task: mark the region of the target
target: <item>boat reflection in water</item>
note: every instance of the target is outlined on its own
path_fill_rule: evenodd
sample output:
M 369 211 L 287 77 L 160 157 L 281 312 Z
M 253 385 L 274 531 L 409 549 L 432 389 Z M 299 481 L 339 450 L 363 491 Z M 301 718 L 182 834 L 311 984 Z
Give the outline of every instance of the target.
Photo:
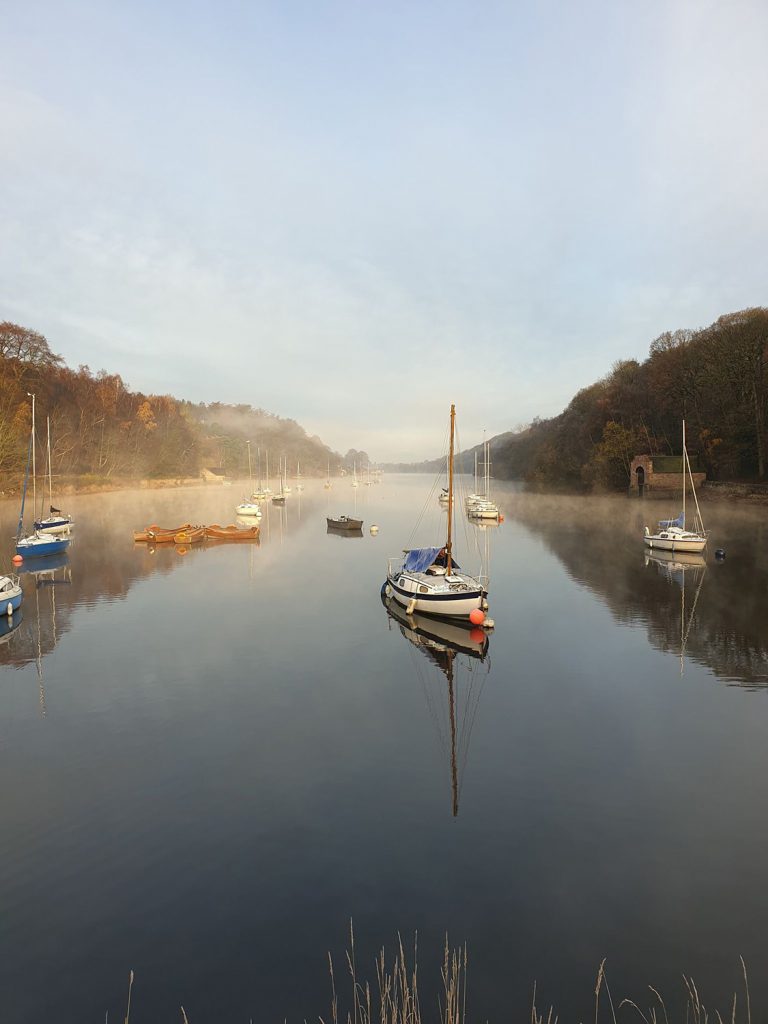
M 13 637 L 23 620 L 23 611 L 20 607 L 12 616 L 0 615 L 0 645 L 8 644 Z
M 362 528 L 357 528 L 353 529 L 347 528 L 340 528 L 332 526 L 329 521 L 327 524 L 327 535 L 333 536 L 339 538 L 359 538 L 363 537 L 363 532 Z
M 69 556 L 67 552 L 60 552 L 60 553 L 39 557 L 24 563 L 16 570 L 19 575 L 29 575 L 34 577 L 38 581 L 47 579 L 53 576 L 58 570 L 69 566 Z
M 645 566 L 653 565 L 668 582 L 680 588 L 680 639 L 679 652 L 681 677 L 684 672 L 685 654 L 689 636 L 692 627 L 707 566 L 706 558 L 699 553 L 645 549 Z M 686 587 L 686 576 L 690 578 Z
M 21 567 L 19 571 L 33 577 L 35 581 L 34 612 L 36 627 L 27 640 L 33 650 L 27 652 L 27 657 L 22 659 L 22 663 L 35 660 L 39 691 L 38 697 L 41 714 L 44 718 L 46 714 L 46 699 L 43 668 L 44 657 L 56 647 L 59 637 L 59 628 L 57 622 L 57 605 L 56 590 L 60 587 L 72 587 L 72 578 L 68 554 L 62 551 L 61 553 L 35 559 L 31 565 Z
M 461 786 L 460 777 L 466 766 L 470 739 L 485 680 L 490 670 L 490 662 L 488 658 L 489 638 L 484 630 L 455 620 L 449 621 L 418 613 L 408 614 L 405 608 L 391 597 L 387 597 L 383 586 L 380 597 L 391 621 L 398 625 L 400 632 L 426 660 L 414 659 L 414 666 L 422 684 L 429 709 L 438 731 L 440 742 L 450 762 L 452 816 L 458 815 Z M 446 684 L 445 699 L 434 700 L 435 678 L 439 678 L 438 672 L 444 676 Z M 437 669 L 435 673 L 428 672 L 430 667 Z

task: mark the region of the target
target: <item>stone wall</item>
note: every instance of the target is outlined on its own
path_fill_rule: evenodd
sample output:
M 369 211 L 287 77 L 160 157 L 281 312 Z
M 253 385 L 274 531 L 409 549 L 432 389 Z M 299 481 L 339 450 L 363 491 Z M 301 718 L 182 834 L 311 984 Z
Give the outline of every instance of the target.
M 639 455 L 631 462 L 629 493 L 635 496 L 642 494 L 667 494 L 671 492 L 679 492 L 681 488 L 681 472 L 654 472 L 654 457 L 650 455 Z M 706 472 L 692 472 L 693 480 L 696 487 L 700 487 L 706 480 Z M 686 491 L 691 492 L 691 478 L 686 474 Z M 669 457 L 665 457 L 665 462 L 669 463 Z

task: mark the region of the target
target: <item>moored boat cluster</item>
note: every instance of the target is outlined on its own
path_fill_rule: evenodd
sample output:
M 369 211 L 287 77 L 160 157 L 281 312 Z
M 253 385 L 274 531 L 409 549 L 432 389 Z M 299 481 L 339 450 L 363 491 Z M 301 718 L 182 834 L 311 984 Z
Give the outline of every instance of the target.
M 206 540 L 249 541 L 258 539 L 260 531 L 259 525 L 248 527 L 239 527 L 235 525 L 221 526 L 217 524 L 205 525 L 195 525 L 186 523 L 176 527 L 167 528 L 153 524 L 133 533 L 133 541 L 154 544 L 176 544 L 185 546 L 200 543 Z

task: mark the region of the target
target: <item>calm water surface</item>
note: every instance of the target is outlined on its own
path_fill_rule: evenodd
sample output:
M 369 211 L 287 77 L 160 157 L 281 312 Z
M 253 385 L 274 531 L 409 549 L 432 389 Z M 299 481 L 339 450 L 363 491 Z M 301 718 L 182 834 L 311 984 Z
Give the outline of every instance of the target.
M 128 971 L 137 971 L 131 1021 L 175 1021 L 182 1002 L 192 1022 L 300 1021 L 328 1013 L 327 949 L 341 962 L 350 917 L 355 921 L 358 961 L 368 965 L 380 945 L 418 930 L 424 993 L 436 971 L 444 933 L 469 944 L 471 1018 L 498 1022 L 528 1011 L 532 985 L 570 1021 L 590 1016 L 595 968 L 606 955 L 612 991 L 645 1002 L 648 982 L 677 995 L 681 971 L 695 974 L 708 1000 L 726 1005 L 744 955 L 751 970 L 753 1004 L 768 1007 L 768 836 L 764 792 L 768 771 L 768 530 L 765 509 L 710 504 L 704 514 L 726 561 L 682 566 L 644 558 L 641 526 L 677 509 L 619 499 L 557 499 L 498 488 L 506 521 L 496 529 L 459 528 L 459 562 L 471 571 L 490 550 L 492 635 L 487 650 L 467 633 L 459 652 L 390 619 L 379 597 L 387 558 L 409 544 L 439 542 L 444 516 L 424 477 L 391 477 L 357 494 L 342 480 L 328 494 L 317 481 L 263 521 L 261 544 L 178 550 L 133 545 L 131 531 L 150 522 L 230 522 L 240 490 L 220 488 L 79 497 L 66 504 L 77 517 L 76 539 L 64 564 L 47 573 L 26 573 L 22 622 L 0 640 L 1 855 L 0 1016 L 3 1022 L 121 1020 Z M 325 514 L 354 511 L 366 520 L 362 537 L 327 535 Z M 9 568 L 17 505 L 0 502 L 1 565 Z M 450 690 L 457 728 L 451 737 Z

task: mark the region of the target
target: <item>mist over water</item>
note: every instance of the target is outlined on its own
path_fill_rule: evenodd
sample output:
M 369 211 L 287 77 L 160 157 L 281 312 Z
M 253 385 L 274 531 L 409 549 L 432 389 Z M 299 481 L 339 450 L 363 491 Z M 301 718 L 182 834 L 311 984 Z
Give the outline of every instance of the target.
M 313 480 L 282 509 L 267 505 L 259 543 L 178 549 L 132 544 L 132 531 L 149 523 L 232 522 L 238 487 L 79 496 L 66 502 L 78 525 L 69 556 L 36 575 L 32 559 L 25 567 L 23 617 L 12 633 L 0 622 L 0 731 L 2 838 L 0 1001 L 3 1022 L 122 1020 L 128 971 L 136 970 L 132 1020 L 174 1020 L 183 1002 L 190 1020 L 310 1020 L 329 1011 L 326 951 L 332 948 L 340 975 L 349 918 L 355 921 L 358 963 L 367 971 L 379 946 L 418 930 L 424 1005 L 431 999 L 445 932 L 469 945 L 471 1019 L 499 1021 L 528 1012 L 535 979 L 541 1004 L 553 1002 L 564 1020 L 591 1015 L 596 967 L 606 955 L 612 994 L 644 1001 L 650 982 L 675 1004 L 683 971 L 698 977 L 706 999 L 725 1008 L 738 981 L 739 953 L 751 968 L 752 1005 L 767 1006 L 764 861 L 768 850 L 762 783 L 768 769 L 768 628 L 768 530 L 763 507 L 703 505 L 711 552 L 702 563 L 646 555 L 642 527 L 679 510 L 657 502 L 538 495 L 493 483 L 506 520 L 482 530 L 459 521 L 456 558 L 471 572 L 490 561 L 490 614 L 497 624 L 485 650 L 423 623 L 390 618 L 379 597 L 388 558 L 410 544 L 441 542 L 445 522 L 432 477 L 391 476 L 356 493 L 341 479 L 329 493 Z M 18 507 L 0 502 L 0 567 L 9 568 Z M 326 515 L 345 512 L 365 519 L 361 538 L 327 534 Z M 451 746 L 448 659 L 455 703 L 455 750 Z

